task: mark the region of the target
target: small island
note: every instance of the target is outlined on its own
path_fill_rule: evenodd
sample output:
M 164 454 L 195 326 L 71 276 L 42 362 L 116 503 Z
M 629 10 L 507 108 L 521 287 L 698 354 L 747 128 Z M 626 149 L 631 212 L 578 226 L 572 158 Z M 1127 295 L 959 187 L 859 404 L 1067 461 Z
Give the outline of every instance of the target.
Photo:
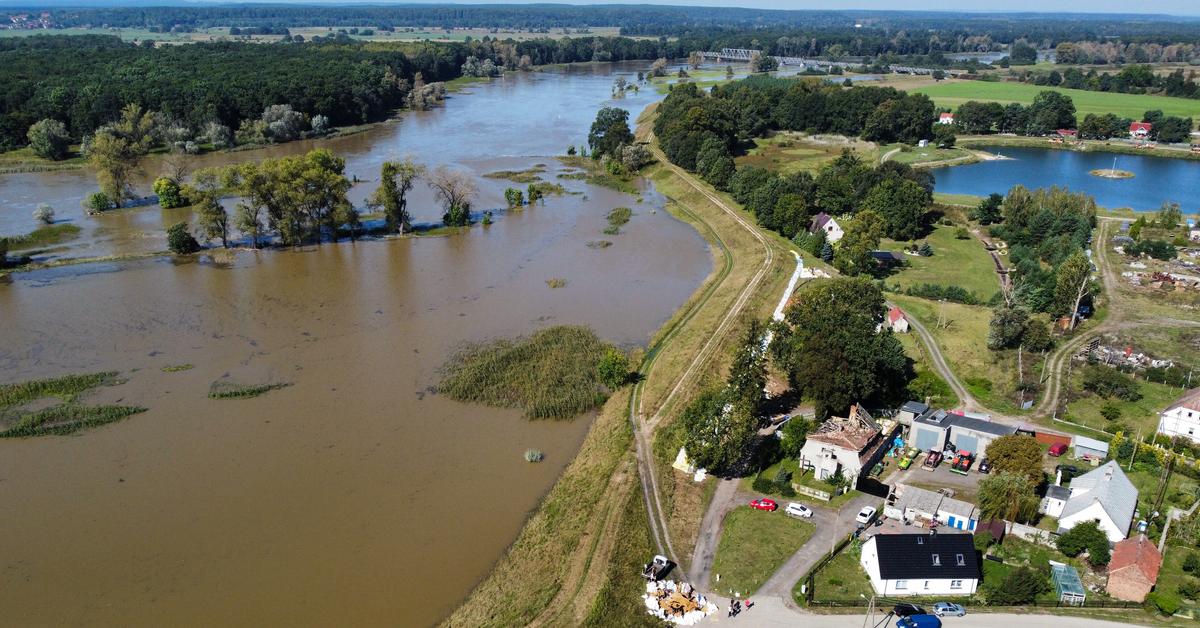
M 1120 170 L 1113 168 L 1108 169 L 1094 169 L 1089 172 L 1091 175 L 1104 178 L 1119 179 L 1133 178 L 1135 175 L 1131 171 Z

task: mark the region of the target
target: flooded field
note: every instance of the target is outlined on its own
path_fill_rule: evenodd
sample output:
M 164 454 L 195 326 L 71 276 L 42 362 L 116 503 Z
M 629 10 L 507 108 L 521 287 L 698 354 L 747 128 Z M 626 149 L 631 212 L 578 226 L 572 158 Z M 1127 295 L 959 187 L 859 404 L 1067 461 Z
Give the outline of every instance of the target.
M 449 612 L 496 560 L 579 445 L 590 421 L 527 422 L 517 412 L 454 403 L 429 391 L 448 355 L 463 343 L 526 333 L 558 323 L 589 324 L 603 337 L 626 346 L 642 344 L 698 286 L 712 266 L 706 245 L 694 231 L 662 210 L 662 198 L 648 189 L 638 198 L 574 180 L 561 180 L 573 192 L 452 237 L 331 244 L 286 251 L 239 252 L 228 259 L 175 262 L 167 258 L 74 266 L 14 275 L 0 292 L 0 383 L 74 372 L 120 370 L 127 383 L 98 390 L 86 400 L 145 405 L 149 412 L 72 436 L 0 441 L 0 608 L 11 625 L 431 625 Z M 608 102 L 613 73 L 638 69 L 597 66 L 552 73 L 514 75 L 472 87 L 436 111 L 412 113 L 367 133 L 317 143 L 347 158 L 347 175 L 365 180 L 350 195 L 357 203 L 374 188 L 382 160 L 410 153 L 427 165 L 448 164 L 478 173 L 547 164 L 547 181 L 563 168 L 551 157 L 584 140 L 594 112 Z M 83 216 L 77 201 L 95 188 L 89 172 L 0 176 L 0 234 L 29 232 L 33 206 L 46 201 L 84 229 L 80 239 L 54 254 L 67 257 L 133 253 L 163 249 L 162 229 L 188 214 L 149 208 L 98 217 Z M 251 400 L 209 400 L 209 385 L 216 381 L 293 384 Z M 196 159 L 206 165 L 307 151 L 314 144 L 300 143 Z M 441 212 L 420 184 L 409 205 L 417 221 L 437 220 Z M 480 178 L 478 209 L 501 206 L 504 180 Z M 606 214 L 616 206 L 633 207 L 633 217 L 618 235 L 603 236 Z M 646 91 L 618 103 L 636 112 L 656 96 Z M 530 446 L 546 452 L 546 462 L 531 466 L 521 455 Z M 586 246 L 600 238 L 613 242 L 607 249 Z M 549 288 L 550 278 L 566 279 L 564 287 Z

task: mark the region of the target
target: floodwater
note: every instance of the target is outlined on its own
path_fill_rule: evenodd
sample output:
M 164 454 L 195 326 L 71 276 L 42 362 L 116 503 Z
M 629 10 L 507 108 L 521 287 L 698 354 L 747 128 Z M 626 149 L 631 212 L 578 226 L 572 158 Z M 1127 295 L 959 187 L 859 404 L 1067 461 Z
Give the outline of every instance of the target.
M 589 324 L 603 337 L 624 345 L 643 344 L 711 271 L 711 257 L 701 237 L 661 209 L 663 198 L 647 188 L 642 200 L 575 180 L 562 181 L 575 192 L 452 237 L 328 244 L 284 251 L 241 252 L 229 259 L 179 263 L 166 259 L 80 265 L 15 275 L 0 293 L 0 382 L 99 370 L 120 370 L 127 383 L 97 390 L 86 401 L 144 405 L 148 412 L 73 436 L 0 440 L 0 625 L 430 625 L 448 614 L 497 560 L 580 445 L 591 417 L 565 422 L 526 422 L 518 412 L 458 403 L 429 392 L 446 357 L 465 342 L 528 333 L 550 324 Z M 547 164 L 549 180 L 560 167 L 549 157 L 583 141 L 595 110 L 608 102 L 613 72 L 630 70 L 599 66 L 503 78 L 473 87 L 435 111 L 408 114 L 369 133 L 319 143 L 348 158 L 348 173 L 373 180 L 382 159 L 410 152 L 429 165 L 444 163 L 479 173 Z M 83 172 L 0 177 L 0 223 L 10 230 L 48 197 L 86 232 L 65 255 L 156 250 L 159 230 L 179 217 L 150 208 L 93 218 L 71 210 L 93 184 Z M 210 400 L 205 394 L 213 381 L 293 384 L 251 400 Z M 620 204 L 634 208 L 634 216 L 618 236 L 602 236 L 607 211 Z M 498 205 L 506 182 L 481 178 L 479 208 Z M 418 220 L 435 220 L 440 213 L 422 187 L 410 204 Z M 233 155 L 237 159 L 301 152 L 312 146 L 300 143 Z M 621 103 L 636 112 L 656 96 L 645 90 Z M 525 463 L 522 452 L 534 446 L 547 454 L 542 464 Z M 164 373 L 163 366 L 194 364 L 191 370 Z M 604 250 L 585 245 L 600 238 L 614 242 Z M 550 289 L 549 278 L 566 278 L 566 287 Z M 355 187 L 355 199 L 368 194 L 372 184 Z
M 980 146 L 984 150 L 999 154 L 1010 159 L 986 161 L 934 170 L 937 192 L 986 196 L 991 193 L 1005 194 L 1012 186 L 1020 184 L 1032 189 L 1056 185 L 1092 195 L 1100 206 L 1111 208 L 1127 207 L 1140 211 L 1155 211 L 1166 201 L 1180 203 L 1185 213 L 1196 211 L 1200 190 L 1200 162 L 1164 157 L 1050 149 Z M 1134 173 L 1134 178 L 1120 179 L 1102 178 L 1089 174 L 1091 170 L 1112 168 L 1115 158 L 1116 168 Z

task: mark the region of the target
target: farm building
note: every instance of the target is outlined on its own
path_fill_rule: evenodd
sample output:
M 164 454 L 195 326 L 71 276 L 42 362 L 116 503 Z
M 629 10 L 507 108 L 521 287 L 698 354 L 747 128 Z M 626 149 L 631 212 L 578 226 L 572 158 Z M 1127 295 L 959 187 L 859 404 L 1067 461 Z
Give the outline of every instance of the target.
M 1114 547 L 1108 567 L 1108 579 L 1106 590 L 1113 598 L 1130 601 L 1142 602 L 1155 585 L 1163 559 L 1156 546 L 1144 534 L 1118 542 Z
M 1074 454 L 1077 459 L 1094 460 L 1102 461 L 1107 458 L 1109 447 L 1108 443 L 1099 440 L 1077 435 L 1073 439 Z
M 914 419 L 910 436 L 912 445 L 924 451 L 941 451 L 947 449 L 964 450 L 978 456 L 986 451 L 986 446 L 998 437 L 1016 433 L 1014 427 L 936 409 Z

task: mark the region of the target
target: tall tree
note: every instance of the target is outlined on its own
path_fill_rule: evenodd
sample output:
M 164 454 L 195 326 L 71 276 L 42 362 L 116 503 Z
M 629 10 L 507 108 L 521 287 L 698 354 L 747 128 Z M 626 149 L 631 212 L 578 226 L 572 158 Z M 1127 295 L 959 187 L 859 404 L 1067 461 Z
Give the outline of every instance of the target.
M 416 181 L 424 172 L 424 167 L 408 157 L 399 161 L 385 161 L 381 167 L 381 180 L 379 186 L 368 201 L 369 206 L 383 208 L 388 231 L 403 233 L 411 228 L 411 217 L 407 209 L 407 193 L 411 191 Z
M 61 160 L 67 156 L 70 142 L 70 137 L 65 125 L 58 120 L 47 118 L 32 125 L 27 132 L 27 137 L 35 154 L 46 159 Z
M 886 401 L 898 396 L 912 377 L 910 367 L 899 342 L 890 332 L 876 333 L 876 327 L 882 320 L 885 309 L 883 295 L 868 278 L 836 278 L 819 284 L 798 294 L 786 314 L 786 324 L 772 343 L 771 352 L 776 364 L 787 373 L 791 384 L 816 403 L 818 416 L 823 417 L 836 412 L 845 412 L 852 403 L 871 400 Z
M 701 393 L 684 411 L 680 419 L 685 431 L 684 446 L 693 463 L 716 473 L 724 473 L 733 469 L 738 461 L 742 460 L 754 438 L 757 421 L 750 411 L 743 405 L 728 402 L 724 393 L 717 389 L 711 389 Z
M 1004 472 L 995 472 L 979 481 L 978 500 L 982 518 L 996 518 L 1019 522 L 1027 522 L 1036 516 L 1039 501 L 1034 491 L 1035 487 L 1025 474 Z
M 1034 484 L 1040 483 L 1045 475 L 1042 469 L 1043 455 L 1041 445 L 1034 439 L 1028 436 L 1016 434 L 1012 434 L 995 439 L 987 446 L 986 455 L 994 469 L 1000 473 L 1010 473 L 1024 476 Z
M 843 238 L 839 241 L 837 249 L 834 254 L 834 265 L 842 273 L 851 276 L 873 272 L 876 266 L 871 253 L 877 249 L 884 232 L 884 221 L 877 212 L 865 209 L 845 224 Z
M 735 403 L 743 404 L 753 413 L 757 414 L 764 400 L 764 390 L 767 381 L 766 358 L 766 349 L 763 344 L 764 327 L 758 320 L 752 320 L 742 337 L 730 369 L 728 381 L 731 399 Z
M 95 169 L 98 182 L 102 193 L 107 196 L 111 203 L 116 206 L 132 196 L 130 182 L 137 168 L 139 153 L 129 139 L 108 131 L 100 131 L 93 137 L 88 150 L 89 164 Z
M 1079 250 L 1060 264 L 1056 272 L 1054 298 L 1054 308 L 1055 314 L 1069 316 L 1071 320 L 1070 327 L 1074 329 L 1077 319 L 1076 314 L 1083 299 L 1093 293 L 1094 283 L 1091 277 L 1091 263 L 1088 257 Z
M 615 107 L 603 107 L 598 112 L 589 132 L 588 142 L 593 158 L 598 159 L 605 156 L 615 156 L 617 150 L 623 145 L 633 141 L 633 136 L 628 123 L 628 111 Z
M 887 237 L 896 240 L 911 240 L 919 237 L 924 228 L 924 216 L 929 196 L 923 188 L 912 180 L 889 178 L 872 188 L 862 203 L 862 209 L 875 211 L 883 218 Z

